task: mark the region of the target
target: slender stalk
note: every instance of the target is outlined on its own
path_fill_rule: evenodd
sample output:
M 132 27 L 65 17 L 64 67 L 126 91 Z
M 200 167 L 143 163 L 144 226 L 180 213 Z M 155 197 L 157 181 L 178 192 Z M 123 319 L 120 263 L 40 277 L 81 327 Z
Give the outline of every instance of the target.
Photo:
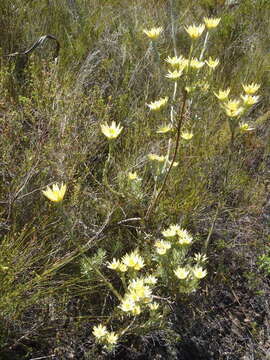
M 145 218 L 147 220 L 154 209 L 157 205 L 160 198 L 167 182 L 168 177 L 170 173 L 176 158 L 178 151 L 180 142 L 180 138 L 181 130 L 184 118 L 184 114 L 186 105 L 187 97 L 187 93 L 185 89 L 183 89 L 183 99 L 177 130 L 177 134 L 175 147 L 173 157 L 171 161 L 171 163 L 167 172 L 164 178 L 164 180 L 159 191 L 153 201 L 150 205 L 147 211 Z
M 204 42 L 200 55 L 199 60 L 201 61 L 206 50 L 207 43 L 209 38 L 209 31 L 207 31 L 204 41 Z
M 176 38 L 175 31 L 175 16 L 174 14 L 175 0 L 170 0 L 170 9 L 171 25 L 171 30 L 173 43 L 174 51 L 174 55 L 177 56 Z

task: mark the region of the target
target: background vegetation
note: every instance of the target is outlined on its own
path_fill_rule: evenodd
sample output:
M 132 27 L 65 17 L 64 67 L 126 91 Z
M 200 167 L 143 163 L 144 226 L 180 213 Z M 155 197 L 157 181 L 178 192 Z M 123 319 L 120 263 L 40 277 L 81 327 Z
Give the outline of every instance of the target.
M 0 194 L 1 237 L 0 248 L 0 359 L 32 359 L 44 356 L 60 359 L 104 359 L 264 359 L 270 354 L 269 293 L 269 229 L 270 207 L 269 189 L 270 145 L 269 72 L 270 4 L 268 0 L 241 0 L 235 1 L 209 0 L 132 0 L 40 0 L 1 0 L 0 5 L 0 45 L 1 49 L 0 92 L 1 163 Z M 237 136 L 226 189 L 207 250 L 208 262 L 208 275 L 196 292 L 186 296 L 172 295 L 164 303 L 170 314 L 164 319 L 167 329 L 153 328 L 149 333 L 126 336 L 113 353 L 107 354 L 95 342 L 92 332 L 93 326 L 107 318 L 116 301 L 111 293 L 93 277 L 85 275 L 81 251 L 90 259 L 101 249 L 107 253 L 99 261 L 106 262 L 144 245 L 171 224 L 179 224 L 196 236 L 192 252 L 202 252 L 214 219 L 230 150 L 230 132 L 223 112 L 213 94 L 198 94 L 192 108 L 186 115 L 185 128 L 194 132 L 193 141 L 180 143 L 179 167 L 174 169 L 160 202 L 147 220 L 145 216 L 152 195 L 153 183 L 147 157 L 149 153 L 165 153 L 167 142 L 156 134 L 156 120 L 145 104 L 172 92 L 172 83 L 164 77 L 166 56 L 173 55 L 172 22 L 175 26 L 177 49 L 186 56 L 191 42 L 183 26 L 201 22 L 204 16 L 221 17 L 221 22 L 208 43 L 207 52 L 221 61 L 213 79 L 213 89 L 230 87 L 235 94 L 239 94 L 243 83 L 260 82 L 260 100 L 246 115 L 245 120 L 256 130 Z M 121 123 L 125 130 L 115 142 L 114 162 L 109 171 L 109 183 L 126 196 L 118 198 L 102 185 L 103 168 L 108 154 L 108 143 L 99 128 L 104 121 Z M 32 53 L 23 67 L 16 56 L 8 58 L 4 55 L 24 50 L 46 33 L 56 36 L 62 46 L 57 65 L 52 59 L 54 43 L 49 41 Z M 67 184 L 68 189 L 61 208 L 50 202 L 40 193 L 45 186 L 57 182 Z M 162 25 L 164 31 L 157 45 L 161 60 L 160 67 L 150 42 L 141 30 Z M 132 193 L 125 179 L 129 171 L 136 171 L 143 180 L 142 196 L 138 199 Z M 160 296 L 167 299 L 166 289 L 160 289 Z

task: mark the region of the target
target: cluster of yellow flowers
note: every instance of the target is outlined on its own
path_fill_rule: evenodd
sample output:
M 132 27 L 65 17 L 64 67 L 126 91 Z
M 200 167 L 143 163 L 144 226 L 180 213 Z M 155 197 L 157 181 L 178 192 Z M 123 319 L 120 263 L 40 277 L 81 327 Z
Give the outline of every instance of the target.
M 260 87 L 260 85 L 255 83 L 249 84 L 242 84 L 243 90 L 244 88 L 245 94 L 240 95 L 240 99 L 230 99 L 228 98 L 230 91 L 229 87 L 225 90 L 219 90 L 219 93 L 214 92 L 215 96 L 220 100 L 222 108 L 225 110 L 226 115 L 230 118 L 237 118 L 244 114 L 247 109 L 258 102 L 259 96 L 254 95 Z M 246 123 L 240 123 L 239 126 L 240 131 L 247 131 L 254 130 Z
M 143 308 L 147 306 L 152 310 L 158 310 L 158 303 L 153 303 L 153 299 L 151 286 L 156 284 L 157 280 L 154 276 L 150 276 L 145 278 L 139 278 L 131 280 L 128 287 L 128 290 L 123 299 L 119 307 L 123 312 L 132 314 L 132 315 L 136 316 L 140 314 Z
M 119 334 L 118 336 L 115 332 L 109 332 L 106 327 L 101 324 L 97 326 L 94 326 L 93 329 L 93 334 L 97 340 L 99 342 L 110 348 L 116 344 L 119 338 Z
M 143 258 L 139 255 L 137 251 L 134 251 L 133 253 L 127 254 L 123 256 L 122 261 L 114 259 L 111 263 L 108 263 L 107 267 L 113 270 L 116 270 L 122 272 L 126 272 L 129 268 L 137 271 L 141 269 L 145 266 Z

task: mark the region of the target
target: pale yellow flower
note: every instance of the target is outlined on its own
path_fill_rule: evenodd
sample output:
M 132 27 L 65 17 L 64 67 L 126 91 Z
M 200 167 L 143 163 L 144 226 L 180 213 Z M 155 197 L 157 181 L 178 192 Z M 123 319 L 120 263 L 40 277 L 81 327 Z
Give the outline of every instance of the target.
M 220 22 L 221 18 L 210 18 L 204 17 L 204 21 L 207 28 L 208 29 L 212 29 L 218 26 L 219 22 Z
M 181 137 L 185 140 L 191 140 L 193 138 L 193 134 L 192 132 L 184 131 L 182 132 L 181 133 Z
M 168 56 L 167 59 L 164 60 L 171 65 L 173 67 L 177 67 L 183 69 L 188 65 L 188 59 L 187 59 L 182 56 L 178 56 L 180 57 L 174 56 L 172 57 Z
M 232 117 L 236 117 L 242 114 L 244 110 L 244 108 L 240 106 L 240 101 L 238 100 L 229 100 L 225 103 L 224 104 L 225 111 L 227 115 L 227 116 Z
M 230 89 L 229 88 L 225 90 L 219 90 L 219 93 L 218 94 L 214 92 L 214 94 L 219 100 L 224 101 L 227 99 L 230 92 Z
M 152 303 L 151 303 L 148 305 L 151 311 L 155 311 L 158 310 L 159 306 L 159 304 L 155 302 L 154 302 Z
M 120 261 L 115 259 L 115 257 L 111 263 L 108 263 L 107 267 L 113 270 L 117 270 L 118 269 L 120 265 Z
M 185 27 L 186 32 L 187 32 L 192 39 L 195 40 L 199 38 L 203 32 L 205 28 L 205 25 L 203 24 L 201 24 L 197 26 L 193 24 L 187 27 Z
M 246 132 L 255 130 L 255 128 L 250 127 L 248 123 L 240 123 L 239 126 L 239 130 L 242 132 Z
M 119 307 L 122 311 L 127 312 L 129 312 L 133 310 L 135 306 L 135 303 L 133 299 L 129 297 L 128 297 L 124 299 L 123 298 L 121 305 Z
M 121 263 L 120 263 L 118 268 L 120 272 L 126 272 L 127 270 L 127 266 L 125 264 Z
M 134 180 L 138 179 L 137 173 L 135 171 L 134 173 L 130 172 L 129 171 L 128 176 L 129 180 Z
M 132 254 L 127 254 L 122 258 L 122 262 L 128 267 L 134 268 L 136 270 L 140 270 L 145 265 L 143 260 L 142 257 L 135 252 L 130 253 Z
M 120 335 L 118 335 L 113 332 L 109 332 L 111 333 L 107 333 L 106 338 L 107 342 L 112 345 L 115 345 L 117 343 L 119 336 Z
M 149 160 L 154 161 L 160 162 L 164 162 L 166 158 L 164 157 L 166 156 L 159 156 L 155 154 L 149 154 L 148 156 Z
M 151 104 L 146 104 L 150 109 L 151 110 L 157 111 L 158 110 L 162 107 L 166 105 L 168 101 L 168 97 L 164 97 L 166 98 L 160 98 L 160 99 L 150 103 Z
M 179 267 L 175 270 L 174 271 L 175 275 L 180 279 L 182 280 L 186 279 L 189 273 L 190 272 L 186 269 L 181 267 Z
M 144 281 L 145 283 L 150 285 L 154 285 L 156 284 L 158 280 L 155 276 L 150 275 L 146 277 L 145 276 Z
M 66 185 L 62 183 L 60 189 L 59 186 L 57 184 L 53 184 L 52 186 L 52 190 L 48 185 L 46 189 L 41 192 L 50 200 L 54 202 L 59 202 L 63 200 L 66 190 Z
M 212 69 L 215 69 L 218 65 L 219 63 L 219 59 L 215 59 L 215 61 L 212 57 L 208 57 L 210 58 L 204 62 Z
M 207 256 L 205 254 L 197 253 L 194 255 L 194 260 L 198 263 L 202 263 L 207 261 Z
M 143 31 L 151 40 L 155 40 L 158 39 L 163 30 L 163 28 L 161 27 L 155 27 L 157 28 L 152 28 L 149 30 L 144 29 Z
M 130 294 L 127 296 L 131 296 L 134 301 L 138 301 L 150 298 L 152 295 L 152 293 L 150 287 L 144 284 L 144 279 L 133 279 L 130 283 L 128 287 L 130 291 Z
M 241 95 L 241 97 L 243 101 L 243 103 L 247 106 L 251 106 L 258 102 L 259 96 L 254 96 L 247 94 L 245 95 Z
M 102 132 L 109 140 L 117 138 L 123 129 L 120 125 L 119 123 L 116 127 L 116 123 L 114 120 L 110 126 L 107 124 L 109 123 L 101 124 L 101 130 Z
M 191 244 L 191 243 L 193 239 L 192 235 L 190 234 L 189 233 L 187 230 L 183 229 L 179 229 L 177 232 L 178 238 L 178 243 L 181 245 L 187 245 Z
M 157 131 L 157 133 L 164 134 L 169 132 L 173 129 L 171 125 L 172 124 L 165 124 L 160 127 L 159 128 Z
M 242 86 L 246 94 L 251 95 L 253 95 L 260 87 L 260 85 L 255 83 L 252 83 L 248 85 L 242 84 Z
M 103 337 L 107 334 L 107 330 L 106 327 L 101 324 L 97 326 L 94 326 L 93 328 L 93 332 L 92 332 L 94 336 L 98 339 L 102 338 Z
M 173 237 L 177 235 L 178 230 L 180 230 L 180 226 L 176 224 L 176 225 L 171 224 L 168 229 L 167 229 L 163 231 L 162 230 L 162 235 L 165 237 L 169 237 L 167 238 Z
M 203 270 L 202 267 L 197 267 L 193 269 L 193 273 L 194 275 L 197 279 L 201 279 L 205 277 L 207 274 L 207 270 Z
M 178 80 L 182 74 L 183 72 L 182 68 L 181 70 L 176 70 L 172 71 L 168 70 L 168 75 L 167 73 L 166 77 L 173 80 Z
M 157 253 L 160 255 L 165 255 L 167 251 L 167 250 L 171 248 L 171 244 L 169 242 L 161 240 L 157 240 L 159 241 L 156 241 L 154 245 L 156 248 Z
M 136 316 L 140 314 L 141 312 L 141 307 L 138 305 L 137 304 L 134 308 L 133 307 L 132 314 Z
M 190 62 L 190 67 L 197 70 L 203 67 L 204 66 L 204 62 L 202 61 L 200 61 L 196 58 L 192 58 Z

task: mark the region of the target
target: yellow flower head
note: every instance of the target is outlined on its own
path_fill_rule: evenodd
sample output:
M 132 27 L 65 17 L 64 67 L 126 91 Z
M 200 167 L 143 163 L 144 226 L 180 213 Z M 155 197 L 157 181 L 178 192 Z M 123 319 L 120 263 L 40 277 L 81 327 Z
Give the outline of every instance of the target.
M 52 185 L 52 189 L 48 186 L 47 185 L 47 189 L 42 191 L 43 194 L 50 200 L 54 202 L 59 202 L 63 200 L 66 190 L 66 185 L 62 183 L 60 189 L 59 187 L 56 183 Z
M 129 312 L 133 310 L 135 306 L 135 304 L 134 300 L 130 297 L 127 297 L 123 299 L 121 305 L 119 307 L 122 311 L 127 312 Z
M 157 131 L 157 133 L 164 134 L 169 132 L 173 129 L 172 128 L 171 124 L 166 125 L 165 123 L 164 125 L 163 125 L 160 127 L 159 128 Z
M 145 276 L 144 281 L 145 283 L 150 285 L 154 285 L 156 284 L 158 280 L 155 276 L 150 275 L 146 277 Z
M 149 160 L 154 161 L 160 162 L 160 163 L 165 161 L 165 156 L 159 156 L 155 154 L 149 154 L 148 156 Z
M 188 59 L 186 59 L 182 56 L 176 57 L 178 56 L 174 56 L 172 57 L 168 56 L 167 59 L 164 60 L 173 67 L 175 67 L 183 69 L 188 65 Z
M 158 39 L 163 30 L 163 28 L 162 27 L 158 27 L 156 28 L 152 28 L 149 30 L 144 29 L 143 31 L 151 40 L 155 40 Z
M 212 57 L 208 57 L 210 58 L 204 62 L 210 67 L 208 68 L 214 69 L 218 66 L 219 62 L 219 59 L 215 59 L 215 61 Z
M 178 238 L 178 243 L 181 245 L 187 245 L 191 244 L 191 243 L 193 239 L 192 235 L 189 234 L 187 230 L 183 229 L 179 229 L 177 232 Z
M 238 100 L 229 100 L 225 103 L 224 104 L 225 111 L 227 115 L 227 116 L 232 117 L 236 117 L 242 114 L 244 110 L 244 108 L 240 106 L 240 101 Z
M 154 302 L 152 303 L 151 303 L 148 305 L 151 311 L 155 311 L 158 310 L 159 306 L 159 304 L 155 302 Z
M 253 95 L 260 87 L 260 85 L 255 83 L 250 83 L 252 84 L 246 85 L 242 84 L 242 86 L 246 94 L 251 95 Z
M 192 58 L 190 62 L 190 67 L 197 70 L 203 67 L 204 66 L 204 62 L 202 61 L 200 61 L 196 58 Z
M 207 28 L 208 29 L 212 29 L 217 27 L 221 19 L 219 18 L 208 18 L 204 17 L 204 21 Z
M 203 263 L 207 261 L 207 256 L 205 254 L 197 253 L 194 255 L 194 260 L 198 263 Z
M 107 334 L 107 330 L 106 327 L 101 324 L 97 326 L 94 326 L 93 328 L 93 332 L 92 332 L 94 336 L 98 339 L 102 338 L 103 337 Z
M 197 267 L 193 269 L 193 273 L 195 277 L 195 278 L 200 279 L 204 278 L 206 276 L 207 272 L 207 270 L 203 270 L 202 267 Z
M 181 70 L 176 70 L 172 71 L 168 70 L 168 75 L 167 73 L 166 77 L 173 80 L 178 80 L 182 74 L 183 72 L 182 68 Z
M 247 94 L 245 95 L 241 95 L 241 97 L 243 101 L 244 105 L 248 106 L 252 106 L 253 105 L 257 102 L 258 102 L 259 96 L 254 96 Z
M 115 257 L 111 263 L 108 263 L 107 267 L 113 270 L 117 270 L 118 269 L 120 265 L 120 261 L 115 259 Z
M 182 280 L 186 279 L 189 273 L 190 272 L 186 269 L 181 267 L 179 267 L 175 270 L 174 271 L 175 275 L 180 279 Z
M 171 244 L 169 242 L 161 240 L 157 240 L 159 241 L 156 241 L 154 245 L 156 248 L 157 253 L 160 255 L 165 255 L 167 251 L 167 250 L 171 248 Z
M 149 110 L 154 110 L 154 111 L 158 110 L 162 107 L 166 105 L 168 101 L 168 97 L 164 97 L 166 98 L 160 98 L 159 100 L 149 103 L 151 104 L 145 104 L 151 109 Z
M 106 340 L 109 344 L 114 345 L 117 343 L 119 336 L 120 335 L 118 335 L 113 332 L 109 332 L 108 334 L 107 332 L 106 339 Z
M 221 101 L 225 101 L 227 99 L 230 92 L 230 89 L 229 88 L 225 90 L 219 90 L 219 93 L 218 94 L 214 92 L 214 95 Z
M 119 123 L 116 127 L 116 124 L 114 120 L 111 125 L 110 127 L 108 124 L 109 123 L 101 124 L 101 130 L 102 132 L 109 140 L 117 138 L 123 129 L 123 127 L 121 127 Z
M 134 180 L 138 179 L 137 173 L 135 171 L 134 173 L 130 172 L 128 174 L 128 179 L 130 180 Z
M 134 308 L 133 307 L 132 314 L 136 316 L 140 314 L 141 312 L 141 307 L 138 305 L 137 304 Z
M 145 265 L 143 260 L 141 256 L 136 252 L 132 252 L 131 254 L 126 254 L 123 258 L 122 260 L 124 264 L 128 267 L 134 268 L 136 270 L 140 270 Z
M 127 266 L 125 264 L 121 263 L 120 263 L 118 267 L 119 271 L 122 272 L 126 272 L 127 270 Z
M 191 140 L 193 136 L 193 133 L 192 132 L 184 131 L 182 132 L 181 133 L 181 137 L 185 140 Z
M 203 32 L 205 28 L 205 25 L 203 24 L 201 24 L 197 26 L 193 24 L 187 27 L 185 27 L 186 32 L 187 32 L 192 39 L 195 40 L 199 38 Z
M 239 129 L 241 132 L 245 132 L 252 131 L 255 129 L 251 127 L 250 127 L 248 123 L 243 123 L 243 122 L 239 124 Z
M 173 237 L 177 235 L 178 230 L 180 230 L 180 226 L 176 224 L 176 225 L 171 224 L 169 228 L 163 231 L 162 230 L 162 235 L 167 238 Z

